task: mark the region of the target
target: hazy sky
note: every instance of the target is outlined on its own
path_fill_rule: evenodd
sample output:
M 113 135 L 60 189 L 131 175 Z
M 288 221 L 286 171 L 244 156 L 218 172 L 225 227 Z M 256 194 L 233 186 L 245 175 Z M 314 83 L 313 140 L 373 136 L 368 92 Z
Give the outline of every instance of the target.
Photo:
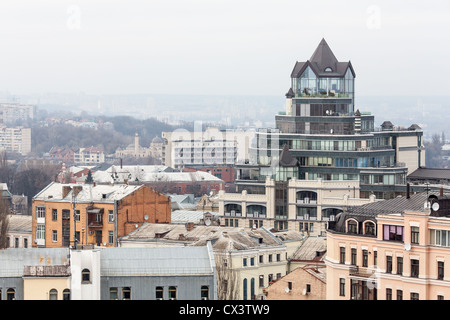
M 53 0 L 0 0 L 0 91 L 8 91 L 13 94 L 54 92 L 82 92 L 96 94 L 154 93 L 284 95 L 290 87 L 290 74 L 295 62 L 308 60 L 323 37 L 340 61 L 351 61 L 357 74 L 356 89 L 358 95 L 445 95 L 449 93 L 450 55 L 450 0 L 345 1 L 331 0 L 260 0 L 256 1 L 234 0 Z

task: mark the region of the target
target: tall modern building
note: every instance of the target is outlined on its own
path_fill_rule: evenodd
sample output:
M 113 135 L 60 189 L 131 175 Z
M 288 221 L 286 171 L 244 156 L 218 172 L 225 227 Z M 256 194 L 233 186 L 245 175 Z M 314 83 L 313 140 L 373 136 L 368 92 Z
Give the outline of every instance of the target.
M 237 191 L 260 194 L 265 193 L 265 180 L 269 177 L 279 182 L 280 203 L 283 203 L 286 182 L 291 178 L 302 180 L 321 180 L 360 181 L 360 198 L 368 198 L 373 193 L 377 199 L 389 199 L 405 193 L 406 178 L 407 174 L 425 165 L 425 152 L 422 140 L 423 132 L 419 126 L 414 124 L 407 128 L 397 127 L 385 120 L 380 127 L 375 128 L 375 117 L 369 112 L 361 112 L 355 105 L 355 82 L 356 74 L 351 62 L 339 62 L 324 38 L 308 61 L 296 62 L 291 73 L 291 86 L 286 95 L 286 110 L 275 116 L 276 128 L 260 130 L 256 134 L 256 144 L 250 148 L 250 160 L 237 166 Z M 280 157 L 283 148 L 288 149 L 289 161 Z

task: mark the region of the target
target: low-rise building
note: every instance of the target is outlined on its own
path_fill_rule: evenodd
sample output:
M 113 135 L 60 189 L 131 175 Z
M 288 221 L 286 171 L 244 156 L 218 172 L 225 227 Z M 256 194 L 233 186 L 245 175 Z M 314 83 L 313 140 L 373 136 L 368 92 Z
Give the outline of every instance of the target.
M 19 215 L 13 214 L 8 216 L 7 244 L 8 247 L 13 248 L 26 248 L 31 247 L 32 241 L 32 217 L 29 215 Z
M 136 229 L 145 222 L 170 223 L 171 206 L 170 198 L 143 185 L 126 185 L 64 184 L 53 182 L 37 194 L 33 199 L 32 211 L 33 217 L 32 221 L 33 231 L 33 247 L 67 247 L 75 242 L 80 245 L 115 246 L 117 239 Z
M 202 300 L 213 300 L 217 298 L 216 274 L 214 258 L 211 244 L 200 247 L 140 248 L 80 248 L 76 249 L 60 248 L 8 249 L 0 251 L 0 300 Z
M 104 163 L 105 161 L 105 155 L 103 150 L 102 149 L 91 146 L 92 147 L 85 148 L 81 148 L 77 151 L 74 154 L 74 163 L 77 164 L 97 164 Z
M 408 189 L 405 196 L 352 208 L 342 213 L 329 227 L 327 234 L 327 300 L 438 300 L 450 298 L 450 282 L 448 264 L 450 257 L 450 244 L 448 240 L 450 235 L 450 199 L 446 195 L 424 192 L 411 195 Z

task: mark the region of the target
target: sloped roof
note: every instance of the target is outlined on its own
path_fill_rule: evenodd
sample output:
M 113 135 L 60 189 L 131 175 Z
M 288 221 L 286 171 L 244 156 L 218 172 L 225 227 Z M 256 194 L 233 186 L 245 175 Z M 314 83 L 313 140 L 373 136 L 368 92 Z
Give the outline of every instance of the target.
M 296 167 L 298 162 L 298 160 L 292 156 L 287 145 L 285 144 L 283 147 L 282 151 L 280 155 L 279 165 L 283 167 Z
M 63 198 L 63 187 L 78 187 L 82 188 L 75 198 L 75 202 L 84 202 L 101 201 L 107 203 L 112 202 L 115 200 L 120 200 L 142 187 L 144 185 L 125 185 L 127 184 L 112 185 L 73 184 L 75 183 L 65 184 L 52 182 L 37 194 L 33 199 L 38 200 L 55 201 L 72 202 L 72 190 Z
M 317 257 L 317 251 L 322 253 L 326 251 L 326 237 L 315 237 L 309 236 L 311 237 L 306 238 L 293 255 L 291 259 L 293 260 L 310 261 L 315 261 Z M 321 260 L 325 257 L 322 255 L 319 260 Z
M 8 223 L 8 231 L 11 232 L 13 231 L 18 232 L 27 232 L 31 233 L 32 231 L 32 216 L 30 215 L 8 215 L 9 220 Z
M 349 68 L 355 78 L 356 75 L 350 61 L 346 62 L 339 62 L 325 40 L 323 38 L 314 52 L 310 59 L 305 62 L 296 62 L 293 70 L 291 74 L 292 78 L 299 78 L 308 65 L 309 65 L 316 75 L 320 77 L 322 76 L 331 77 L 343 77 Z M 331 68 L 331 71 L 328 71 L 327 68 Z
M 438 168 L 418 168 L 407 176 L 410 179 L 443 179 L 450 180 L 450 169 Z

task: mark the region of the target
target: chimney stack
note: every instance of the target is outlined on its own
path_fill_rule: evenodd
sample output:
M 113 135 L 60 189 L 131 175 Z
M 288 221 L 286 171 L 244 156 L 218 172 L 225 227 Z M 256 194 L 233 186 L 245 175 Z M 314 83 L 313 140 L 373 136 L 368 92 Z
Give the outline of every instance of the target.
M 64 186 L 63 184 L 62 189 L 62 199 L 64 199 L 68 194 L 71 190 L 71 187 L 69 186 Z
M 406 198 L 409 199 L 410 197 L 410 185 L 411 184 L 407 183 L 406 188 Z
M 442 187 L 440 187 L 440 196 L 443 197 L 444 195 L 444 188 Z

